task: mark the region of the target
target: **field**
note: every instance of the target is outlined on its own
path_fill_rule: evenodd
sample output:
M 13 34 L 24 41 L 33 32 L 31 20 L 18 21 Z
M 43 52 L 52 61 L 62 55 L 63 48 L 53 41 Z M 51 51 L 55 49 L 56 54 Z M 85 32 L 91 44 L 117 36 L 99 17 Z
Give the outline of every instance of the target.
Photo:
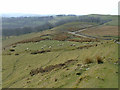
M 46 40 L 38 43 L 34 43 L 22 44 L 17 45 L 14 52 L 7 51 L 7 50 L 3 52 L 3 87 L 11 87 L 9 88 L 15 87 L 17 88 L 22 87 L 26 87 L 26 88 L 30 87 L 32 88 L 37 86 L 38 87 L 42 88 L 63 87 L 61 88 L 68 87 L 74 88 L 81 87 L 88 87 L 86 88 L 93 87 L 118 87 L 117 81 L 118 79 L 117 77 L 118 73 L 117 73 L 118 67 L 116 61 L 117 63 L 117 44 L 116 44 L 111 41 L 107 42 L 105 41 L 99 42 L 98 46 L 93 46 L 86 48 L 77 48 L 80 47 L 87 46 L 90 44 L 82 43 L 82 44 L 77 42 L 53 41 L 46 41 Z M 32 69 L 36 69 L 41 67 L 44 68 L 48 66 L 53 65 L 64 63 L 68 61 L 68 60 L 72 60 L 75 62 L 72 62 L 62 67 L 58 67 L 53 69 L 54 70 L 44 72 L 42 73 L 35 74 L 34 76 L 31 76 L 30 73 Z M 52 49 L 50 49 L 50 52 L 41 53 L 35 54 L 30 53 L 39 50 L 43 50 L 40 48 L 46 45 L 45 50 L 49 50 L 48 48 L 52 43 Z M 98 64 L 97 60 L 99 56 L 100 58 L 103 62 L 102 64 Z M 62 46 L 56 46 L 60 44 L 65 44 Z M 91 84 L 95 82 L 98 82 L 92 86 Z M 71 44 L 76 44 L 76 46 L 71 46 Z M 28 52 L 25 48 L 29 48 Z M 77 73 L 79 73 L 82 75 L 77 75 Z M 95 42 L 94 41 L 93 45 L 97 43 Z M 93 62 L 89 63 L 89 61 L 90 60 Z M 85 60 L 88 59 L 88 61 Z M 111 76 L 115 75 L 114 76 L 114 77 Z
M 78 32 L 78 34 L 84 34 L 82 35 L 92 36 L 97 38 L 110 39 L 118 39 L 118 26 L 112 26 L 106 25 L 108 26 L 105 25 L 103 26 L 96 27 L 90 28 L 89 28 L 81 32 Z
M 91 28 L 84 31 L 81 32 L 88 35 L 99 36 L 117 36 L 118 34 L 118 26 L 100 26 L 96 28 Z
M 85 22 L 70 22 L 53 28 L 36 33 L 32 33 L 23 35 L 15 36 L 3 37 L 3 41 L 2 64 L 2 76 L 3 88 L 22 88 L 20 87 L 27 88 L 118 88 L 118 46 L 117 42 L 118 36 L 117 37 L 118 30 L 117 32 L 118 27 L 114 25 L 106 25 L 108 24 L 100 25 L 95 23 Z M 83 30 L 84 28 L 84 31 L 78 32 L 77 31 Z M 55 23 L 55 20 L 50 22 Z M 106 17 L 103 16 L 104 20 Z M 92 37 L 88 37 L 88 36 L 92 36 Z M 94 37 L 98 37 L 96 38 L 92 38 Z

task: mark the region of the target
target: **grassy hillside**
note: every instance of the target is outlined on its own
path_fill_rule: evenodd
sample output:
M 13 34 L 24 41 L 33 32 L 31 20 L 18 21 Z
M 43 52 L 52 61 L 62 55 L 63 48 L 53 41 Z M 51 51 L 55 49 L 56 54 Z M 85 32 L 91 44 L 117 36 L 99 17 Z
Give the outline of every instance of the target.
M 3 36 L 16 36 L 24 34 L 26 34 L 34 32 L 38 32 L 49 29 L 71 22 L 80 22 L 100 24 L 109 25 L 118 25 L 118 20 L 117 16 L 109 15 L 85 15 L 81 16 L 73 15 L 75 16 L 63 15 L 57 15 L 55 16 L 36 17 L 19 17 L 3 18 L 2 20 Z
M 36 33 L 36 32 L 31 33 L 22 35 L 16 36 L 3 37 L 3 42 L 2 63 L 2 74 L 3 88 L 59 88 L 118 88 L 118 49 L 117 38 L 118 40 L 117 32 L 118 34 L 117 29 L 118 27 L 113 25 L 113 24 L 106 25 L 90 22 L 85 22 L 76 21 L 72 22 L 68 22 L 53 28 Z M 103 19 L 107 20 L 111 18 L 111 16 L 91 15 L 89 16 L 94 17 L 100 17 Z M 70 18 L 74 16 L 65 16 L 60 19 L 56 18 L 59 22 L 62 18 Z M 52 24 L 56 23 L 56 20 L 52 20 Z M 105 39 L 107 38 L 108 40 Z
M 5 47 L 12 44 L 12 43 L 16 43 L 16 42 L 31 38 L 38 37 L 42 35 L 51 34 L 60 33 L 60 32 L 77 31 L 85 28 L 86 30 L 87 31 L 82 31 L 83 34 L 95 36 L 104 36 L 102 37 L 107 36 L 112 36 L 107 38 L 109 38 L 113 37 L 113 38 L 117 36 L 118 36 L 118 27 L 116 26 L 109 26 L 111 25 L 96 27 L 95 29 L 94 26 L 100 25 L 95 23 L 78 22 L 71 22 L 69 23 L 68 23 L 55 27 L 51 29 L 45 30 L 45 31 L 26 34 L 18 36 L 14 36 L 4 37 L 3 35 L 3 47 Z M 93 27 L 94 28 L 89 28 L 89 27 Z
M 100 38 L 98 37 L 105 38 L 114 39 L 118 39 L 118 26 L 114 26 L 106 25 L 108 26 L 104 25 L 103 26 L 95 27 L 96 28 L 92 27 L 94 28 L 89 28 L 84 31 L 83 31 L 79 33 L 83 34 L 91 36 L 94 36 Z
M 31 88 L 35 87 L 40 88 L 59 88 L 57 87 L 63 88 L 67 87 L 72 88 L 83 87 L 90 88 L 90 87 L 94 88 L 98 87 L 99 88 L 108 88 L 106 87 L 116 88 L 118 84 L 118 76 L 117 78 L 118 73 L 117 68 L 118 68 L 117 64 L 115 64 L 118 59 L 117 52 L 117 44 L 116 44 L 111 41 L 102 41 L 98 43 L 96 42 L 88 43 L 87 42 L 83 43 L 76 42 L 60 41 L 56 41 L 52 40 L 54 41 L 42 41 L 37 43 L 19 44 L 15 47 L 15 51 L 13 52 L 12 52 L 8 50 L 3 51 L 3 87 L 10 87 L 10 88 L 14 87 L 18 88 L 22 87 L 27 88 Z M 31 70 L 36 70 L 41 67 L 46 70 L 47 68 L 47 71 L 35 73 L 35 75 L 31 76 L 30 74 Z M 38 50 L 42 51 L 41 47 L 44 47 L 44 50 L 49 50 L 51 51 L 49 52 L 35 54 L 31 54 L 31 52 L 34 52 Z M 65 63 L 65 62 L 69 63 L 62 66 L 56 67 L 55 67 L 51 70 L 49 70 L 51 66 L 52 65 L 61 64 Z M 87 47 L 81 48 L 80 47 L 92 45 L 96 44 L 97 43 L 97 46 L 93 46 L 86 48 Z M 71 44 L 75 44 L 77 46 L 71 46 Z M 99 59 L 102 63 L 100 64 L 98 63 Z M 50 49 L 49 46 L 51 46 L 52 44 L 52 48 Z M 27 50 L 26 52 L 26 48 L 30 48 Z M 74 60 L 70 62 L 69 60 Z M 59 45 L 63 44 L 62 45 L 62 46 Z
M 86 28 L 98 25 L 99 24 L 94 23 L 90 23 L 82 22 L 69 22 L 71 23 L 67 23 L 59 26 L 52 29 L 50 30 L 54 30 L 65 31 L 75 31 Z
M 46 34 L 50 34 L 55 32 L 56 31 L 47 30 L 46 31 L 35 33 L 26 34 L 18 36 L 14 36 L 4 37 L 2 38 L 3 40 L 2 44 L 4 48 L 5 47 L 11 45 L 13 43 L 17 43 L 15 42 L 22 41 L 23 40 L 32 38 L 40 36 Z
M 97 25 L 96 23 L 92 23 L 78 22 L 69 22 L 71 23 L 67 23 L 56 27 L 51 29 L 36 33 L 25 34 L 23 35 L 17 36 L 3 37 L 3 47 L 5 47 L 12 44 L 13 43 L 17 43 L 15 42 L 22 41 L 23 40 L 32 38 L 42 36 L 40 35 L 53 34 L 63 32 L 71 31 L 75 31 L 80 29 L 89 27 Z

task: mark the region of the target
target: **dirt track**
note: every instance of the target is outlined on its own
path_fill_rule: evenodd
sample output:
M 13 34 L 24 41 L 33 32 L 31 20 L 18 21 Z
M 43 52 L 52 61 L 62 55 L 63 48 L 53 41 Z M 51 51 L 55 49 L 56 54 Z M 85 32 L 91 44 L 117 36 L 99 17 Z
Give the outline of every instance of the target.
M 86 29 L 82 29 L 74 32 L 67 32 L 74 35 L 83 37 L 88 38 L 97 39 L 108 40 L 112 40 L 110 39 L 106 39 L 98 37 L 87 35 L 80 33 L 81 32 L 87 30 L 89 28 L 84 28 Z M 90 28 L 94 28 L 102 26 L 100 25 L 98 26 L 88 27 Z M 78 33 L 79 33 L 79 34 L 78 35 Z

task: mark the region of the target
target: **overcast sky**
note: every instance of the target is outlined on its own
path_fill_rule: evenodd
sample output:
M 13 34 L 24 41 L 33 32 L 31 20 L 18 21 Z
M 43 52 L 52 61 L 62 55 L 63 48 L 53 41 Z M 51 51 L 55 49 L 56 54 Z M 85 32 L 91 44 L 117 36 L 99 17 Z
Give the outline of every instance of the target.
M 118 13 L 118 1 L 120 0 L 0 0 L 0 13 L 23 13 L 40 14 L 76 14 L 80 15 L 91 14 L 108 14 L 117 15 Z

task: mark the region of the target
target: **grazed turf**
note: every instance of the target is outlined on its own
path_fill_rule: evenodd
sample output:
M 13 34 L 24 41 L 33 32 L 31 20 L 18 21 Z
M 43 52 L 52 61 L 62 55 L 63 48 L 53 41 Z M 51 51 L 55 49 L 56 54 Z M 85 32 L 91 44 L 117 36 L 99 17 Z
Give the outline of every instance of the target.
M 20 44 L 15 47 L 15 51 L 14 53 L 13 51 L 11 55 L 4 55 L 4 54 L 9 52 L 6 49 L 3 53 L 3 87 L 30 87 L 28 88 L 35 87 L 45 88 L 54 87 L 61 87 L 59 88 L 69 87 L 73 88 L 80 87 L 88 87 L 86 88 L 93 87 L 103 87 L 101 88 L 108 87 L 118 87 L 117 84 L 117 64 L 115 66 L 114 63 L 118 60 L 117 57 L 118 55 L 116 51 L 117 49 L 117 44 L 116 44 L 112 41 L 102 41 L 98 43 L 98 46 L 94 46 L 90 48 L 77 49 L 73 49 L 76 47 L 83 46 L 84 46 L 85 43 L 74 42 L 63 41 L 59 41 L 59 42 L 55 40 L 51 41 L 47 40 L 49 41 L 43 41 L 36 44 L 34 43 Z M 71 59 L 77 59 L 78 61 L 77 63 L 66 66 L 68 67 L 52 70 L 51 72 L 47 72 L 43 74 L 38 74 L 34 76 L 33 77 L 29 74 L 32 69 L 34 69 L 42 67 L 44 68 L 48 66 L 63 63 Z M 46 48 L 45 47 L 46 51 L 48 48 L 47 46 L 52 45 L 51 52 L 43 53 L 33 55 L 29 53 L 34 50 L 41 50 L 41 47 L 45 45 L 47 45 Z M 86 58 L 92 58 L 94 62 L 88 65 L 90 66 L 82 69 L 82 72 L 79 65 L 78 67 L 77 64 L 83 64 Z M 97 64 L 96 61 L 96 57 L 98 56 L 103 57 L 104 63 L 102 64 Z M 63 43 L 65 44 L 62 46 L 58 46 L 56 45 Z M 27 47 L 32 51 L 25 51 Z M 82 74 L 80 76 L 75 74 L 79 72 Z M 70 45 L 72 44 L 75 43 L 76 45 L 75 47 Z M 19 53 L 19 55 L 15 55 L 15 53 Z M 96 77 L 100 77 L 100 80 L 96 78 Z M 104 78 L 104 81 L 101 80 L 101 78 Z M 114 78 L 110 78 L 113 76 L 114 74 Z M 93 42 L 92 44 L 96 43 L 97 42 Z M 87 70 L 86 71 L 87 68 L 91 68 Z M 88 45 L 90 44 L 92 43 L 88 43 Z M 113 74 L 110 72 L 114 72 Z M 81 80 L 82 77 L 82 82 Z
M 62 41 L 54 40 L 56 39 L 50 39 L 52 38 L 50 35 L 41 37 L 44 39 L 45 38 L 49 38 L 46 40 L 42 40 L 38 42 L 34 42 L 20 43 L 16 44 L 16 47 L 12 46 L 4 50 L 2 55 L 3 59 L 3 87 L 6 88 L 22 88 L 20 87 L 29 88 L 109 88 L 117 88 L 118 86 L 118 44 L 116 43 L 112 40 L 100 40 L 98 41 L 94 40 L 90 40 L 89 38 L 85 38 L 71 35 L 72 34 L 66 34 L 70 37 Z M 77 26 L 77 29 L 73 29 L 76 30 L 81 28 L 81 27 L 79 22 L 75 23 L 74 21 L 74 23 L 70 23 L 57 27 L 53 29 L 42 32 L 42 34 L 38 33 L 37 35 L 36 33 L 20 36 L 14 37 L 8 38 L 10 39 L 5 40 L 3 45 L 8 45 L 10 41 L 10 44 L 20 41 L 37 37 L 37 38 L 41 35 L 51 34 L 56 35 L 61 35 L 58 31 L 63 29 L 67 31 L 66 28 L 70 30 L 68 26 L 73 25 L 72 27 Z M 44 68 L 42 69 L 46 71 L 44 73 L 38 73 L 32 76 L 30 74 L 31 70 L 37 70 L 37 68 Z M 58 66 L 65 63 L 69 61 L 70 60 L 78 60 L 74 63 L 66 64 L 59 68 Z M 99 56 L 103 63 L 99 64 L 98 64 L 97 60 Z M 89 39 L 83 42 L 79 42 L 78 40 L 82 40 L 84 39 Z M 86 59 L 93 61 L 91 62 L 86 62 Z M 48 72 L 47 71 L 50 68 L 54 68 Z M 94 33 L 98 34 L 98 30 Z M 10 49 L 16 50 L 14 51 L 10 51 Z M 106 37 L 109 34 L 105 34 Z M 35 54 L 34 52 L 40 52 Z M 106 26 L 104 27 L 108 27 L 110 26 Z M 70 41 L 68 40 L 73 39 Z M 84 24 L 86 23 L 81 23 Z M 114 32 L 109 32 L 112 33 Z

